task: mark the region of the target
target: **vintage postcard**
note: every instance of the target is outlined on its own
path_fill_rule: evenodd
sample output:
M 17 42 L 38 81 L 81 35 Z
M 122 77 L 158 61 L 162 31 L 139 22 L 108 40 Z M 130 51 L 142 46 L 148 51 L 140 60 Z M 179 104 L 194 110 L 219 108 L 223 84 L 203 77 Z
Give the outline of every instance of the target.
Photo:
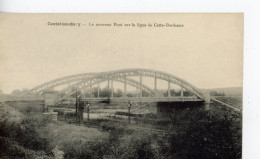
M 32 158 L 69 159 L 73 158 L 136 159 L 167 159 L 230 158 L 238 159 L 242 158 L 242 125 L 243 65 L 243 28 L 244 18 L 242 13 L 214 14 L 65 14 L 4 14 L 0 15 L 0 138 L 0 158 Z

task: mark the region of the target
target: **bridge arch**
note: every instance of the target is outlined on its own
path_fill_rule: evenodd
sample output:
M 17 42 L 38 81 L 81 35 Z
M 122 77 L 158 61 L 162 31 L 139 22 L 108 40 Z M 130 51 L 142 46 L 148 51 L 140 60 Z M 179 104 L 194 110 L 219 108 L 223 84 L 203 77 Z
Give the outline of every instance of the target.
M 39 94 L 44 93 L 42 92 L 46 89 L 48 89 L 60 86 L 61 85 L 63 85 L 71 82 L 71 83 L 76 81 L 80 81 L 86 78 L 88 78 L 96 74 L 97 73 L 82 73 L 84 74 L 79 74 L 71 75 L 63 77 L 46 82 L 31 89 L 26 93 L 31 94 Z
M 60 78 L 47 82 L 35 87 L 28 91 L 29 94 L 38 94 L 42 93 L 45 89 L 52 88 L 71 82 L 77 82 L 62 90 L 67 93 L 71 93 L 69 92 L 72 87 L 77 86 L 82 88 L 85 82 L 86 83 L 92 83 L 99 80 L 119 80 L 119 82 L 123 82 L 121 81 L 126 78 L 129 83 L 129 78 L 127 77 L 136 76 L 140 76 L 140 82 L 136 81 L 132 82 L 132 84 L 136 87 L 139 85 L 141 89 L 146 90 L 151 93 L 153 89 L 150 88 L 144 85 L 143 84 L 141 80 L 144 76 L 148 77 L 152 77 L 156 79 L 159 79 L 178 85 L 183 88 L 191 92 L 200 99 L 205 100 L 205 93 L 201 90 L 191 84 L 180 78 L 171 74 L 170 74 L 160 71 L 148 69 L 123 69 L 123 70 L 95 73 L 89 73 L 79 74 L 67 76 Z
M 96 74 L 88 78 L 86 78 L 78 82 L 77 82 L 69 87 L 67 87 L 64 91 L 69 90 L 73 87 L 77 86 L 81 88 L 83 87 L 84 83 L 91 83 L 97 81 L 101 79 L 112 80 L 120 78 L 126 78 L 132 76 L 140 76 L 140 86 L 142 83 L 141 78 L 144 76 L 158 78 L 180 86 L 188 90 L 201 99 L 205 100 L 204 99 L 204 92 L 184 80 L 177 77 L 173 75 L 169 74 L 159 71 L 152 70 L 146 69 L 123 69 L 125 70 L 121 70 L 106 72 L 96 73 Z

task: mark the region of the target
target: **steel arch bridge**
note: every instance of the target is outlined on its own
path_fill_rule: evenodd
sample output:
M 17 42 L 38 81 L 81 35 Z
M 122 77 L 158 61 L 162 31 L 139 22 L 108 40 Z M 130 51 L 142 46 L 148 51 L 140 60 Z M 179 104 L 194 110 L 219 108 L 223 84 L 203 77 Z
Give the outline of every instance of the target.
M 174 75 L 159 71 L 148 69 L 125 69 L 119 70 L 106 72 L 92 73 L 76 74 L 76 75 L 67 76 L 60 78 L 47 82 L 35 87 L 28 91 L 28 94 L 36 94 L 40 95 L 47 89 L 54 89 L 59 86 L 70 84 L 59 92 L 66 94 L 59 100 L 61 101 L 69 97 L 76 92 L 71 89 L 76 87 L 81 90 L 83 90 L 94 85 L 98 84 L 105 81 L 111 81 L 111 89 L 112 89 L 110 98 L 116 100 L 122 99 L 125 100 L 140 101 L 138 100 L 147 101 L 202 101 L 209 102 L 210 98 L 208 94 L 182 79 Z M 157 78 L 168 82 L 168 97 L 157 97 Z M 123 97 L 113 97 L 113 81 L 120 82 L 124 84 L 124 88 Z M 126 97 L 126 91 L 127 85 L 130 85 L 140 90 L 140 97 Z M 174 97 L 170 96 L 170 83 L 177 85 L 181 87 L 181 97 Z M 144 84 L 142 78 L 145 77 L 150 77 L 154 78 L 154 87 L 153 89 Z M 187 90 L 194 94 L 196 98 L 192 97 L 183 97 L 183 89 Z M 94 99 L 89 98 L 84 100 L 103 100 L 99 96 L 99 91 L 98 93 L 98 97 Z M 150 97 L 143 97 L 142 94 L 143 91 L 148 93 Z M 131 79 L 131 77 L 137 77 L 141 80 L 137 80 Z M 108 89 L 110 87 L 108 82 Z

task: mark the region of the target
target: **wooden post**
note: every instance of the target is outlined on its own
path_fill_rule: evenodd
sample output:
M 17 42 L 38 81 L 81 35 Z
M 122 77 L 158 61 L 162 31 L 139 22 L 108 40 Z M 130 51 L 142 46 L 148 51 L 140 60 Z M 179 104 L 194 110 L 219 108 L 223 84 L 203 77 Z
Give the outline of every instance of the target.
M 81 100 L 79 100 L 78 104 L 79 102 L 78 108 L 79 106 L 79 110 L 78 113 L 79 111 L 78 117 L 79 115 L 79 124 L 81 125 L 83 122 L 84 106 L 84 102 L 83 104 Z
M 128 109 L 128 122 L 130 125 L 130 114 L 131 104 L 129 100 Z
M 87 108 L 87 119 L 89 122 L 89 117 L 90 105 L 88 103 Z

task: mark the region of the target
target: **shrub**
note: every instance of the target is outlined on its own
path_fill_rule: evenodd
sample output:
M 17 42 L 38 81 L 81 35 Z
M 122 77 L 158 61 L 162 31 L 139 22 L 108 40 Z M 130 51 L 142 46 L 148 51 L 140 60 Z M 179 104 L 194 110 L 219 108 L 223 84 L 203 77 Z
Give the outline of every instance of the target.
M 1 132 L 0 137 L 0 144 L 1 142 L 0 150 L 0 154 L 14 158 L 24 158 L 33 159 L 42 156 L 44 156 L 44 158 L 47 158 L 46 147 L 48 147 L 48 143 L 49 142 L 44 139 L 39 137 L 35 131 L 31 132 L 32 129 L 28 130 L 26 129 L 26 125 L 24 128 L 24 125 L 16 123 L 12 123 L 4 122 L 6 123 L 1 122 L 1 126 L 0 131 Z
M 170 143 L 168 157 L 173 158 L 235 158 L 241 158 L 241 128 L 240 125 L 242 124 L 233 119 L 235 118 L 229 118 L 226 112 L 218 112 L 218 113 L 210 111 L 205 111 L 201 109 L 192 112 L 193 114 L 190 118 L 191 122 L 189 124 L 188 128 L 184 134 L 177 134 L 171 135 L 170 139 Z
M 0 122 L 7 120 L 7 121 L 11 122 L 15 121 L 13 122 L 20 122 L 24 116 L 23 114 L 17 111 L 13 108 L 4 103 L 0 103 Z
M 38 158 L 42 156 L 45 158 L 48 158 L 47 154 L 50 154 L 52 148 L 49 143 L 51 142 L 46 138 L 41 137 L 38 131 L 38 128 L 46 126 L 46 124 L 50 122 L 42 116 L 32 116 L 28 114 L 30 116 L 25 117 L 18 112 L 11 108 L 7 105 L 1 105 L 2 114 L 6 119 L 0 121 L 0 135 L 1 145 L 0 149 L 1 155 L 8 156 L 12 158 Z M 8 111 L 5 110 L 10 110 Z
M 44 151 L 36 151 L 29 149 L 24 148 L 23 146 L 19 145 L 19 143 L 10 139 L 11 138 L 0 137 L 1 147 L 0 145 L 1 154 L 4 156 L 8 156 L 14 158 L 19 158 L 34 159 L 38 157 L 42 157 L 46 158 L 48 157 Z
M 102 141 L 106 139 L 107 135 L 107 133 L 106 132 L 102 132 L 98 130 L 93 128 L 89 128 L 82 126 L 78 126 L 76 125 L 59 122 L 59 123 L 52 124 L 48 124 L 44 129 L 49 129 L 49 133 L 45 136 L 48 138 L 52 138 L 52 142 L 55 146 L 58 145 L 58 150 L 64 152 L 64 158 L 96 158 L 92 156 L 98 155 L 97 154 L 97 150 L 95 149 L 99 149 L 99 147 L 103 146 Z

